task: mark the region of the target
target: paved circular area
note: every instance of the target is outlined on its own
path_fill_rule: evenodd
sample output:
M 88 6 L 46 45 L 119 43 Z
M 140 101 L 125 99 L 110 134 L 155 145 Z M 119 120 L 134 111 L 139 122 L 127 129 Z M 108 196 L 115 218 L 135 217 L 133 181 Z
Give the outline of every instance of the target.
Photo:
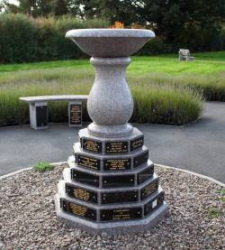
M 145 145 L 150 149 L 150 159 L 154 162 L 181 168 L 209 176 L 225 183 L 225 103 L 214 102 L 206 103 L 204 112 L 202 118 L 198 121 L 194 123 L 179 127 L 173 126 L 146 124 L 134 124 L 145 134 Z M 37 131 L 30 129 L 30 126 L 0 128 L 0 176 L 16 170 L 34 165 L 36 162 L 45 161 L 51 162 L 64 161 L 72 154 L 72 145 L 78 138 L 77 134 L 79 129 L 69 128 L 66 124 L 62 125 L 53 124 L 48 130 L 41 130 Z

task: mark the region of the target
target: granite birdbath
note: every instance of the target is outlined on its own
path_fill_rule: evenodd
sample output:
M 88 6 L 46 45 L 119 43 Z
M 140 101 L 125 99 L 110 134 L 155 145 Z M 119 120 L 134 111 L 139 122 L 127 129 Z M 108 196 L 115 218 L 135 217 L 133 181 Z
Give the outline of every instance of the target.
M 79 131 L 80 141 L 74 144 L 74 155 L 68 159 L 69 168 L 64 169 L 63 175 L 64 179 L 58 183 L 58 192 L 55 197 L 56 212 L 58 217 L 71 225 L 88 231 L 92 233 L 99 233 L 103 231 L 114 233 L 147 230 L 159 222 L 168 211 L 168 206 L 164 199 L 164 193 L 159 184 L 159 178 L 154 172 L 154 164 L 149 158 L 149 150 L 144 145 L 144 136 L 142 132 L 128 123 L 133 111 L 133 99 L 125 78 L 126 69 L 130 62 L 129 56 L 135 53 L 148 41 L 154 37 L 154 33 L 150 30 L 130 29 L 85 29 L 81 30 L 71 30 L 66 33 L 66 37 L 74 41 L 77 46 L 91 57 L 91 64 L 96 68 L 95 80 L 89 96 L 87 106 L 88 112 L 93 122 L 86 128 Z

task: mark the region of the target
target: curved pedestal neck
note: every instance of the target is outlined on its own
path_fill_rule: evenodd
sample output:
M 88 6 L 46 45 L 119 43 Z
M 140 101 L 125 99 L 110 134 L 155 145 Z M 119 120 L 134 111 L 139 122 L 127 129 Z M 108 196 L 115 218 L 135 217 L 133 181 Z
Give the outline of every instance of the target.
M 127 123 L 131 117 L 133 110 L 133 99 L 129 88 L 126 81 L 125 76 L 126 69 L 130 62 L 130 57 L 116 58 L 101 58 L 91 57 L 91 64 L 93 64 L 96 70 L 95 79 L 94 83 L 89 96 L 87 106 L 88 112 L 93 122 L 88 128 L 91 135 L 99 137 L 125 137 L 131 134 L 133 129 L 131 125 L 127 124 Z

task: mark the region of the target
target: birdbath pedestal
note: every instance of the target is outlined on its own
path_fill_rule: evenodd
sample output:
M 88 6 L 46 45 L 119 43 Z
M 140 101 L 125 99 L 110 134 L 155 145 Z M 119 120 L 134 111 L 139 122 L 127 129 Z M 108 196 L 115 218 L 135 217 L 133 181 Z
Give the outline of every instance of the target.
M 80 228 L 95 234 L 104 231 L 111 233 L 115 233 L 146 230 L 155 225 L 168 211 L 168 206 L 164 199 L 164 193 L 159 184 L 159 178 L 154 172 L 154 165 L 149 158 L 149 150 L 144 145 L 144 137 L 143 133 L 128 123 L 133 111 L 133 99 L 125 78 L 125 71 L 130 62 L 129 56 L 137 51 L 148 41 L 154 37 L 154 33 L 148 30 L 124 29 L 88 29 L 84 30 L 72 30 L 66 33 L 66 37 L 72 40 L 86 53 L 91 56 L 91 64 L 96 68 L 95 80 L 89 96 L 87 106 L 88 112 L 93 122 L 87 128 L 79 130 L 79 137 L 80 141 L 74 144 L 74 155 L 68 159 L 69 168 L 64 169 L 63 175 L 64 179 L 58 183 L 58 192 L 55 197 L 55 201 L 57 216 L 74 227 Z

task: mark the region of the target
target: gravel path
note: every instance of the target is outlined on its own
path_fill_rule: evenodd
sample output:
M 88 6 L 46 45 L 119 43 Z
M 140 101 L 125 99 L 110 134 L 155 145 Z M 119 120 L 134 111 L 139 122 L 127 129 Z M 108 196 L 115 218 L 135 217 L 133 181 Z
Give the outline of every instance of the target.
M 0 250 L 29 250 L 33 249 L 44 250 L 66 249 L 71 250 L 92 250 L 96 249 L 101 250 L 111 249 L 122 250 L 179 249 L 205 250 L 225 249 L 225 188 L 209 181 L 180 171 L 163 168 L 156 168 L 156 172 L 160 175 L 161 184 L 166 194 L 166 199 L 170 205 L 170 214 L 160 223 L 150 231 L 133 235 L 113 236 L 108 236 L 104 234 L 100 236 L 91 236 L 86 233 L 79 230 L 70 229 L 57 220 L 54 210 L 53 196 L 56 192 L 56 186 L 58 182 L 62 177 L 62 170 L 66 165 L 58 167 L 53 171 L 43 173 L 35 172 L 32 170 L 20 173 L 8 178 L 1 180 L 0 185 Z

